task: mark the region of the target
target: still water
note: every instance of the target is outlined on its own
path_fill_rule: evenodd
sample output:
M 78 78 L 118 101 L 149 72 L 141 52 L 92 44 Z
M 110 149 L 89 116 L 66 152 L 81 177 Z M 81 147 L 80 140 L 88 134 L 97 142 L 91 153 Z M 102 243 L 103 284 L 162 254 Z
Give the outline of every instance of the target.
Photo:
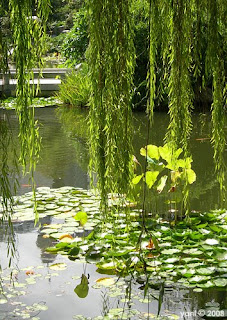
M 19 281 L 23 283 L 26 277 L 26 270 L 33 270 L 40 280 L 33 284 L 23 289 L 25 293 L 11 299 L 6 303 L 0 303 L 0 319 L 24 319 L 29 318 L 47 320 L 69 320 L 80 314 L 86 317 L 93 317 L 101 315 L 100 319 L 104 319 L 105 310 L 118 307 L 124 304 L 124 297 L 108 297 L 108 289 L 97 290 L 91 285 L 87 299 L 80 299 L 73 291 L 86 267 L 86 271 L 90 276 L 89 283 L 94 284 L 102 275 L 97 274 L 95 266 L 70 261 L 62 256 L 45 254 L 44 249 L 52 244 L 51 240 L 43 239 L 33 221 L 28 222 L 15 224 L 17 256 L 14 268 L 25 269 L 18 274 Z M 87 133 L 87 110 L 79 110 L 75 112 L 64 113 L 61 117 L 54 107 L 36 109 L 35 116 L 39 120 L 42 139 L 42 148 L 35 176 L 37 187 L 45 187 L 56 188 L 69 186 L 90 189 L 90 181 L 87 168 L 89 163 Z M 193 159 L 192 169 L 196 172 L 197 178 L 191 189 L 191 210 L 207 210 L 219 208 L 219 197 L 218 186 L 214 169 L 212 150 L 210 143 L 211 129 L 209 114 L 198 115 L 193 115 L 193 129 L 190 142 Z M 199 315 L 193 312 L 204 308 L 207 302 L 225 309 L 226 295 L 224 291 L 196 293 L 189 290 L 169 287 L 165 291 L 160 314 L 173 314 L 178 315 L 178 319 L 200 319 Z M 147 144 L 147 117 L 142 113 L 134 113 L 134 135 L 133 139 L 135 155 L 139 161 L 143 162 L 139 149 Z M 162 145 L 168 123 L 168 115 L 161 113 L 155 113 L 154 122 L 149 139 L 149 143 Z M 137 298 L 133 299 L 134 307 L 144 313 L 144 320 L 147 312 L 157 314 L 158 306 L 158 291 L 154 289 L 154 294 L 157 298 L 149 302 Z M 8 119 L 15 140 L 18 133 L 18 125 L 14 111 L 0 110 L 0 119 Z M 6 244 L 0 236 L 1 263 L 3 271 L 3 280 L 7 281 L 7 269 Z M 141 285 L 135 280 L 125 279 L 121 289 L 126 291 L 130 283 L 135 296 L 143 296 Z M 28 177 L 20 177 L 18 194 L 23 194 L 31 190 Z M 67 269 L 56 273 L 50 272 L 49 267 L 53 262 L 67 262 Z M 30 317 L 26 311 L 35 302 L 45 307 L 29 313 Z M 162 199 L 157 205 L 157 199 L 154 199 L 160 212 L 165 211 L 167 207 Z M 17 302 L 19 311 L 13 314 L 9 313 L 17 308 Z M 49 223 L 50 218 L 41 223 Z M 141 319 L 137 316 L 129 319 Z M 170 315 L 165 319 L 171 319 Z

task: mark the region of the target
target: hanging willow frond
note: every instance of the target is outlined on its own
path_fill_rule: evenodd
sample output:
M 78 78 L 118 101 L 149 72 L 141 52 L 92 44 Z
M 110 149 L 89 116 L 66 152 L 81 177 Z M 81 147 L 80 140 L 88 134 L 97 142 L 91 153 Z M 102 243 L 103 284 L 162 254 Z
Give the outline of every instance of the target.
M 188 152 L 188 140 L 192 127 L 191 120 L 192 96 L 189 69 L 190 71 L 191 60 L 190 56 L 191 52 L 190 34 L 191 28 L 191 13 L 189 1 L 177 0 L 173 0 L 172 5 L 169 25 L 170 39 L 169 45 L 170 49 L 169 66 L 170 64 L 169 87 L 169 106 L 170 122 L 166 139 L 169 142 L 177 147 L 182 146 L 186 156 Z
M 147 106 L 147 114 L 148 112 L 150 122 L 152 122 L 153 118 L 154 104 L 156 88 L 156 70 L 155 65 L 156 65 L 157 43 L 158 30 L 157 21 L 158 15 L 159 17 L 158 10 L 157 1 L 155 0 L 154 1 L 150 0 L 149 3 L 149 60 L 147 78 L 148 97 Z
M 226 146 L 226 134 L 225 129 L 226 125 L 225 98 L 224 100 L 225 82 L 224 59 L 224 49 L 222 45 L 223 41 L 222 40 L 225 36 L 223 32 L 226 22 L 223 18 L 226 11 L 226 7 L 224 7 L 222 1 L 215 0 L 207 3 L 208 31 L 208 44 L 206 62 L 206 69 L 211 71 L 213 78 L 213 101 L 211 109 L 212 111 L 212 142 L 214 150 L 214 158 L 216 171 L 221 193 L 221 200 L 224 201 L 226 197 L 225 181 L 226 175 L 226 168 L 224 158 L 224 154 Z
M 34 16 L 32 8 L 34 4 L 32 0 L 23 0 L 19 1 L 15 0 L 10 0 L 9 5 L 10 3 L 11 20 L 13 32 L 14 55 L 17 72 L 17 112 L 19 117 L 20 129 L 21 153 L 20 160 L 25 170 L 28 158 L 29 160 L 29 168 L 31 171 L 35 169 L 35 165 L 39 150 L 39 146 L 38 131 L 35 125 L 34 116 L 34 109 L 30 107 L 32 98 L 34 95 L 34 87 L 30 85 L 30 80 L 34 78 L 32 68 L 38 64 L 41 65 L 43 51 L 45 47 L 43 47 L 43 40 L 45 36 L 45 28 L 42 24 L 46 21 L 49 11 L 49 0 L 36 1 L 37 17 Z
M 19 172 L 17 157 L 14 146 L 12 133 L 10 129 L 7 117 L 4 115 L 0 120 L 0 151 L 1 149 L 0 158 L 0 202 L 1 208 L 0 227 L 4 229 L 2 231 L 7 239 L 7 249 L 9 260 L 9 267 L 13 257 L 15 253 L 15 248 L 13 227 L 12 218 L 14 202 L 13 193 L 17 189 L 18 183 L 17 179 Z M 13 183 L 9 181 L 12 179 Z M 10 163 L 9 158 L 12 162 Z
M 133 41 L 133 35 L 132 22 L 130 18 L 130 14 L 131 0 L 91 0 L 87 2 L 89 13 L 89 32 L 90 36 L 89 53 L 89 61 L 92 85 L 92 92 L 90 104 L 90 149 L 91 161 L 90 165 L 91 171 L 97 172 L 98 178 L 98 186 L 101 192 L 104 208 L 108 192 L 127 193 L 130 185 L 132 152 L 131 141 L 131 110 L 130 106 L 132 89 L 132 84 L 135 56 Z
M 13 43 L 14 47 L 14 57 L 16 65 L 17 75 L 17 89 L 16 93 L 17 97 L 17 105 L 16 110 L 18 115 L 20 127 L 19 135 L 21 148 L 20 161 L 25 173 L 27 165 L 31 175 L 33 190 L 35 186 L 33 176 L 39 154 L 40 144 L 39 134 L 37 124 L 34 119 L 34 107 L 31 107 L 32 99 L 34 95 L 34 86 L 30 86 L 30 80 L 34 79 L 32 68 L 36 66 L 42 67 L 42 57 L 45 48 L 44 44 L 45 34 L 45 25 L 49 12 L 49 0 L 34 1 L 30 0 L 10 0 L 9 2 L 11 18 Z M 36 12 L 36 17 L 34 15 L 33 6 L 35 6 Z

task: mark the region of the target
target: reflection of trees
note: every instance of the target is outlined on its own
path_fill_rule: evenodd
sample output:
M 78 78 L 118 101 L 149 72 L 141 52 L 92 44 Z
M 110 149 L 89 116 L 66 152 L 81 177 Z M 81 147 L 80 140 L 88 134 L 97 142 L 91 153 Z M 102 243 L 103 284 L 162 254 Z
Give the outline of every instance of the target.
M 40 175 L 40 180 L 43 181 L 42 175 L 46 178 L 50 177 L 54 182 L 54 187 L 60 187 L 64 185 L 76 185 L 82 187 L 87 188 L 88 184 L 87 174 L 88 158 L 88 154 L 85 140 L 80 138 L 76 139 L 68 135 L 56 118 L 55 113 L 55 109 L 51 108 L 41 108 L 35 110 L 36 116 L 39 120 L 40 124 L 40 130 L 42 138 L 42 146 L 40 154 L 40 160 L 37 166 L 36 175 L 38 181 L 38 175 Z M 9 116 L 10 126 L 11 124 L 13 137 L 16 141 L 18 133 L 18 123 L 14 110 L 0 110 L 1 114 Z M 9 160 L 13 165 L 13 154 L 10 150 L 9 156 Z M 16 152 L 19 153 L 19 147 L 17 143 L 16 148 Z M 29 183 L 25 179 L 25 184 Z
M 71 137 L 67 136 L 66 132 L 57 119 L 56 120 L 54 109 L 47 108 L 40 110 L 36 110 L 36 116 L 39 120 L 42 125 L 40 129 L 41 129 L 42 142 L 41 159 L 39 164 L 37 167 L 38 170 L 47 175 L 52 177 L 56 181 L 60 177 L 64 177 L 65 172 L 70 171 L 73 163 L 78 164 L 78 168 L 81 167 L 87 171 L 87 167 L 88 163 L 86 157 L 87 152 L 86 149 L 86 143 L 82 140 L 76 139 L 76 140 Z
M 37 176 L 40 172 L 44 177 L 50 177 L 53 181 L 53 187 L 57 188 L 66 185 L 74 185 L 86 188 L 89 186 L 87 174 L 87 170 L 89 159 L 87 143 L 88 127 L 87 121 L 88 111 L 87 109 L 65 107 L 67 108 L 57 108 L 57 115 L 60 120 L 60 123 L 55 114 L 56 109 L 50 108 L 44 108 L 36 109 L 36 116 L 41 124 L 40 128 L 42 139 L 41 159 L 37 167 Z M 192 165 L 197 175 L 197 180 L 191 187 L 191 208 L 198 210 L 202 209 L 207 210 L 214 207 L 217 202 L 218 196 L 218 189 L 216 181 L 216 175 L 214 171 L 213 156 L 213 152 L 209 140 L 207 140 L 210 136 L 210 126 L 209 115 L 195 115 L 193 118 L 193 129 L 191 139 L 191 148 L 193 157 L 193 161 Z M 146 144 L 147 128 L 148 121 L 144 113 L 134 113 L 134 153 L 142 165 L 145 158 L 140 156 L 139 152 L 140 148 Z M 162 113 L 155 113 L 154 123 L 151 132 L 151 137 L 149 142 L 158 145 L 162 145 L 169 119 L 169 115 Z M 153 207 L 157 206 L 159 210 L 164 212 L 169 208 L 165 204 L 166 197 L 161 194 L 152 197 Z M 9 115 L 14 137 L 16 137 L 18 132 L 18 124 L 13 110 L 6 112 Z M 206 138 L 205 140 L 197 140 L 195 139 Z M 1 111 L 3 114 L 7 111 Z
M 51 247 L 54 246 L 54 239 L 48 238 L 44 238 L 42 234 L 41 234 L 39 235 L 38 235 L 36 243 L 37 247 L 41 249 L 41 258 L 42 262 L 48 264 L 48 263 L 52 263 L 56 258 L 56 255 L 45 252 L 45 250 L 47 247 Z

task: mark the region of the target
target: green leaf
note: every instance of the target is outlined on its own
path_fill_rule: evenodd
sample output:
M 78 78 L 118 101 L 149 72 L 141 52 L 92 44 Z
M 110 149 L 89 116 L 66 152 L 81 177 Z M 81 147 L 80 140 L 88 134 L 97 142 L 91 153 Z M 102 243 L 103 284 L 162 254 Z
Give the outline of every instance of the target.
M 161 193 L 163 190 L 166 184 L 166 182 L 168 178 L 169 177 L 165 175 L 164 177 L 163 175 L 159 181 L 159 184 L 157 188 L 158 193 Z
M 202 282 L 207 280 L 210 279 L 206 276 L 202 276 L 196 275 L 195 277 L 191 278 L 189 278 L 189 282 L 194 283 Z
M 117 279 L 116 278 L 104 277 L 105 278 L 100 278 L 96 280 L 96 283 L 105 287 L 109 287 L 114 285 L 115 284 Z
M 190 184 L 194 183 L 196 180 L 196 176 L 195 172 L 191 169 L 186 169 L 186 174 L 189 185 Z
M 218 245 L 219 243 L 219 241 L 215 239 L 208 239 L 204 241 L 205 244 L 212 245 Z
M 165 249 L 161 251 L 161 253 L 166 255 L 170 255 L 180 252 L 180 250 L 178 249 L 172 248 L 174 249 Z
M 195 270 L 193 269 L 182 269 L 184 270 L 179 270 L 179 271 L 183 276 L 188 278 L 192 277 L 195 273 Z
M 76 289 L 75 287 L 74 291 L 77 295 L 79 298 L 83 298 L 87 297 L 89 289 L 88 283 L 89 284 L 87 277 L 83 274 L 82 273 L 81 282 L 78 286 L 77 284 Z
M 172 151 L 169 145 L 167 144 L 166 144 L 162 147 L 161 145 L 159 148 L 159 152 L 162 158 L 168 162 L 171 160 L 172 155 Z
M 209 267 L 205 268 L 199 268 L 196 270 L 198 274 L 203 275 L 210 275 L 214 273 L 215 272 L 215 268 L 213 267 Z
M 70 249 L 68 253 L 68 255 L 73 256 L 77 256 L 79 253 L 80 249 L 77 247 L 73 247 L 75 248 Z
M 227 286 L 227 279 L 221 278 L 216 278 L 218 279 L 214 279 L 213 281 L 215 285 L 215 286 L 219 287 L 223 287 Z
M 145 175 L 145 181 L 147 184 L 150 189 L 154 184 L 156 181 L 159 174 L 159 171 L 147 171 Z
M 136 185 L 137 184 L 138 184 L 143 176 L 143 173 L 142 175 L 138 175 L 136 176 L 132 179 L 132 183 Z
M 79 221 L 81 226 L 85 225 L 88 219 L 87 218 L 87 213 L 82 211 L 79 211 L 74 217 L 75 220 Z
M 146 155 L 152 159 L 154 159 L 159 160 L 160 156 L 159 149 L 157 146 L 153 145 L 148 145 L 144 148 L 141 148 L 140 153 L 141 155 L 146 157 Z
M 52 270 L 58 270 L 56 271 L 64 270 L 68 267 L 67 266 L 65 263 L 58 263 L 51 265 L 49 268 Z
M 61 250 L 61 249 L 54 247 L 47 247 L 45 250 L 46 252 L 55 254 L 56 253 Z

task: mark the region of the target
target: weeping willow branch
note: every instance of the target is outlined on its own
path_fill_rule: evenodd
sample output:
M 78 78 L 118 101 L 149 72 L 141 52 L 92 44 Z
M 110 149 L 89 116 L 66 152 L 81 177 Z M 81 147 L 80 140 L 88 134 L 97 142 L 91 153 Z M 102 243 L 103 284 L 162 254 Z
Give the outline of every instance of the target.
M 8 247 L 9 267 L 15 253 L 14 238 L 12 219 L 14 200 L 12 195 L 17 188 L 18 182 L 17 177 L 19 173 L 18 163 L 17 158 L 15 151 L 15 147 L 13 141 L 12 133 L 9 127 L 7 118 L 0 119 L 0 145 L 1 149 L 0 166 L 0 196 L 1 205 L 0 220 L 0 225 L 4 230 L 4 234 L 7 239 Z M 12 160 L 12 164 L 9 163 L 9 158 L 13 159 Z M 10 183 L 10 179 L 14 181 L 13 183 L 14 184 Z
M 156 63 L 157 45 L 158 25 L 157 27 L 158 10 L 157 1 L 155 0 L 154 1 L 150 0 L 149 3 L 149 62 L 148 67 L 147 82 L 148 96 L 147 107 L 147 111 L 149 115 L 149 119 L 151 123 L 153 119 L 154 104 L 156 87 L 156 69 L 155 67 Z
M 191 130 L 191 120 L 192 98 L 189 73 L 190 65 L 190 56 L 191 52 L 190 43 L 191 18 L 190 5 L 188 1 L 179 0 L 173 0 L 172 4 L 169 28 L 170 34 L 170 52 L 169 63 L 170 67 L 169 84 L 169 106 L 170 122 L 167 135 L 166 140 L 177 147 L 182 146 L 186 156 L 188 150 L 188 140 Z
M 13 34 L 14 52 L 14 56 L 16 64 L 17 74 L 17 89 L 16 93 L 17 97 L 17 106 L 16 110 L 18 115 L 20 127 L 19 135 L 21 148 L 20 161 L 23 167 L 24 173 L 28 169 L 31 173 L 32 184 L 34 189 L 35 185 L 33 177 L 34 171 L 36 167 L 36 163 L 38 159 L 40 147 L 40 142 L 38 128 L 37 124 L 34 119 L 34 107 L 31 107 L 32 99 L 34 95 L 34 86 L 30 86 L 30 80 L 35 78 L 31 69 L 36 66 L 42 67 L 42 56 L 45 48 L 44 44 L 45 34 L 45 27 L 44 25 L 47 19 L 49 11 L 49 0 L 35 1 L 37 15 L 34 19 L 33 9 L 34 1 L 30 0 L 23 0 L 19 1 L 15 0 L 10 0 L 9 4 L 10 6 L 11 19 Z
M 206 70 L 210 69 L 212 71 L 213 79 L 213 102 L 211 110 L 212 110 L 212 141 L 214 152 L 215 167 L 218 181 L 220 186 L 222 204 L 226 197 L 225 179 L 226 173 L 226 168 L 224 158 L 224 154 L 226 146 L 226 135 L 225 131 L 226 121 L 226 113 L 224 107 L 225 103 L 224 94 L 225 87 L 224 58 L 224 49 L 222 45 L 222 30 L 226 24 L 224 17 L 224 13 L 226 13 L 226 9 L 223 5 L 223 1 L 217 1 L 207 2 L 208 30 L 208 45 L 206 63 Z
M 89 13 L 89 28 L 90 32 L 89 61 L 92 85 L 92 92 L 90 104 L 90 148 L 91 160 L 90 164 L 91 172 L 97 172 L 98 180 L 98 187 L 101 193 L 102 203 L 102 207 L 106 209 L 107 199 L 108 192 L 128 193 L 131 176 L 131 161 L 132 157 L 131 136 L 131 110 L 130 106 L 132 90 L 132 83 L 135 55 L 134 51 L 132 23 L 130 19 L 130 12 L 131 0 L 109 0 L 97 1 L 93 0 L 87 2 Z

